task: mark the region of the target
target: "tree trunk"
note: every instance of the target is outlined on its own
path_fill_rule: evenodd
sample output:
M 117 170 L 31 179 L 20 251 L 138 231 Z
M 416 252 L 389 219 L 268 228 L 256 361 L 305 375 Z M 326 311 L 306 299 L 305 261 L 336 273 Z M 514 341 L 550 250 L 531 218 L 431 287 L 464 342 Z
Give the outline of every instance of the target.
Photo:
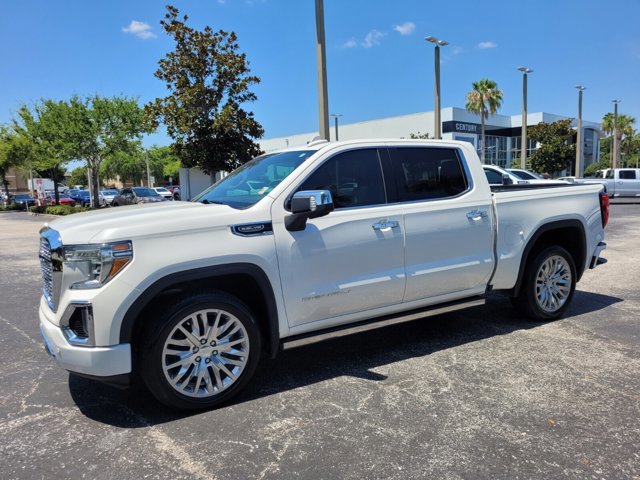
M 90 185 L 92 208 L 96 209 L 99 208 L 99 188 L 98 184 L 99 166 L 100 162 L 91 162 L 89 166 L 90 177 L 91 185 Z
M 59 195 L 58 184 L 57 171 L 58 167 L 56 165 L 52 170 L 52 179 L 54 183 L 54 194 L 55 204 L 58 205 L 60 204 Z
M 481 160 L 482 164 L 486 164 L 485 147 L 485 114 L 484 107 L 481 111 Z

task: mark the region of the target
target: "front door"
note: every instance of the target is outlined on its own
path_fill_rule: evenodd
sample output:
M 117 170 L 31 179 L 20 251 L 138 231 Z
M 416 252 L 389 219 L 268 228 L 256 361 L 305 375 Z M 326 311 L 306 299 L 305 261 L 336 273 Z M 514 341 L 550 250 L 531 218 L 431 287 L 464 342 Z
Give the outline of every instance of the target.
M 289 325 L 293 327 L 318 320 L 335 319 L 331 324 L 341 324 L 341 316 L 350 316 L 343 321 L 352 321 L 355 314 L 380 307 L 401 303 L 404 291 L 404 232 L 400 206 L 388 204 L 378 149 L 368 148 L 341 152 L 327 159 L 304 180 L 296 190 L 328 190 L 332 193 L 336 209 L 325 217 L 308 220 L 305 231 L 290 232 L 285 229 L 283 219 L 288 213 L 282 205 L 274 203 L 272 217 L 283 292 Z

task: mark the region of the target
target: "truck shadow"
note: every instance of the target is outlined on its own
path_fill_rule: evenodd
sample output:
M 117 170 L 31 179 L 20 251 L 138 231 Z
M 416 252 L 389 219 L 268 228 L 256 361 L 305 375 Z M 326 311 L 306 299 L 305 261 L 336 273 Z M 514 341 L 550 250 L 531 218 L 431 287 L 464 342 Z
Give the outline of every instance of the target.
M 96 421 L 122 428 L 141 428 L 161 424 L 194 415 L 219 415 L 226 408 L 241 408 L 244 403 L 343 376 L 349 376 L 374 381 L 384 381 L 387 377 L 374 371 L 377 367 L 413 358 L 418 358 L 473 342 L 522 330 L 532 329 L 546 324 L 527 320 L 513 310 L 508 299 L 500 295 L 491 295 L 483 306 L 371 331 L 283 352 L 274 360 L 264 359 L 249 386 L 235 399 L 215 410 L 200 412 L 176 412 L 161 405 L 142 387 L 120 390 L 71 374 L 69 378 L 69 388 L 73 400 L 84 415 Z M 576 291 L 572 305 L 562 321 L 568 320 L 575 316 L 598 311 L 623 300 L 619 298 L 587 292 Z

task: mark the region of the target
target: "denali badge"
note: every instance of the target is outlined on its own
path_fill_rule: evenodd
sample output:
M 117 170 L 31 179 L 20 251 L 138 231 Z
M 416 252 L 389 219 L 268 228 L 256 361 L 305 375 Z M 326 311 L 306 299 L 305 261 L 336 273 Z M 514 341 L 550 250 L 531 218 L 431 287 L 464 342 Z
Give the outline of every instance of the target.
M 239 225 L 235 225 L 231 226 L 231 230 L 233 234 L 241 236 L 249 236 L 268 235 L 272 234 L 272 226 L 271 222 L 260 222 L 258 223 L 245 224 Z

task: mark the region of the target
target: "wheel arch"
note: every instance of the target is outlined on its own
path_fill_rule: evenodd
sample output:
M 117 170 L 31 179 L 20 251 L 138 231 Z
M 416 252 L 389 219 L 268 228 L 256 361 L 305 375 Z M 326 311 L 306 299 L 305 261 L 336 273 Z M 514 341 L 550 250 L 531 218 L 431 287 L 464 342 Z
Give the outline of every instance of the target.
M 521 289 L 527 265 L 539 247 L 546 244 L 558 245 L 566 249 L 572 255 L 576 269 L 577 281 L 579 281 L 586 267 L 586 237 L 585 228 L 582 222 L 576 219 L 569 219 L 556 221 L 541 225 L 531 237 L 524 249 L 520 262 L 517 281 L 513 289 L 509 292 L 511 296 L 517 296 Z
M 132 343 L 136 337 L 136 332 L 142 329 L 149 320 L 145 319 L 144 313 L 152 308 L 154 299 L 180 294 L 184 290 L 219 290 L 234 296 L 246 304 L 254 314 L 263 336 L 265 349 L 272 358 L 276 356 L 279 350 L 279 324 L 277 306 L 273 289 L 265 272 L 258 266 L 248 263 L 236 263 L 214 266 L 204 267 L 171 273 L 155 281 L 133 302 L 124 315 L 120 330 L 120 343 Z M 208 280 L 204 286 L 203 280 Z

